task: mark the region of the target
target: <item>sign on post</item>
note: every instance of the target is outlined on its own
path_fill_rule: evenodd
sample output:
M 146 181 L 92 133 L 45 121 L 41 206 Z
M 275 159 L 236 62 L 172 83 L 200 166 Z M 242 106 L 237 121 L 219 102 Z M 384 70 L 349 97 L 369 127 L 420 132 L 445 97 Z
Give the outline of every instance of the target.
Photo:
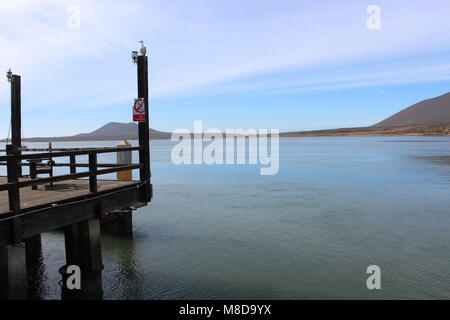
M 135 98 L 133 109 L 133 121 L 138 122 L 145 122 L 146 115 L 145 112 L 145 99 L 143 98 L 137 98 L 136 100 Z

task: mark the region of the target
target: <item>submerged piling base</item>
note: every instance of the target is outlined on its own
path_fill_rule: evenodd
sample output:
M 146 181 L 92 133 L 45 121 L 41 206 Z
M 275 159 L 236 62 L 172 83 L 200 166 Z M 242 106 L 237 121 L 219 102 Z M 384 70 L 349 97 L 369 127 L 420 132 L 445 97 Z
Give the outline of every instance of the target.
M 103 269 L 101 247 L 100 230 L 100 223 L 98 219 L 92 219 L 83 221 L 65 228 L 66 265 L 60 269 L 62 276 L 62 299 L 74 299 L 97 300 L 103 298 L 102 281 L 102 271 Z M 81 289 L 70 289 L 67 285 L 67 281 L 71 274 L 67 274 L 66 270 L 69 265 L 75 265 L 79 267 L 81 272 Z
M 128 237 L 126 238 L 132 237 L 133 233 L 133 217 L 132 210 L 128 209 L 123 209 L 121 210 L 117 210 L 109 214 L 108 217 L 102 220 L 101 229 L 102 233 L 110 235 L 116 235 L 120 237 Z
M 118 235 L 127 237 L 132 236 L 133 227 L 132 216 L 132 212 L 133 211 L 129 210 L 128 211 L 121 214 L 118 219 Z
M 24 243 L 20 243 L 16 245 L 0 246 L 0 299 L 5 300 L 23 300 L 27 299 L 26 267 L 26 256 Z

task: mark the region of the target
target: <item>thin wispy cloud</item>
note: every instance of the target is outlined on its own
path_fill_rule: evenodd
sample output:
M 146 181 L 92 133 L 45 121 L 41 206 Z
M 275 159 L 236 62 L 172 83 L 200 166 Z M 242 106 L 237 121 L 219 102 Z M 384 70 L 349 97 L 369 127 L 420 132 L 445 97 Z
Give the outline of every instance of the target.
M 71 0 L 17 0 L 0 2 L 0 69 L 5 71 L 10 67 L 24 78 L 24 109 L 43 108 L 94 108 L 116 103 L 127 103 L 135 94 L 135 71 L 129 57 L 130 51 L 136 48 L 139 40 L 145 40 L 149 49 L 152 98 L 166 98 L 175 95 L 204 95 L 213 92 L 240 92 L 244 90 L 325 90 L 333 88 L 415 81 L 430 81 L 444 79 L 445 61 L 428 61 L 424 58 L 412 65 L 410 73 L 403 65 L 390 64 L 388 72 L 376 70 L 370 65 L 391 59 L 414 59 L 418 56 L 437 55 L 450 49 L 450 21 L 447 16 L 450 11 L 450 2 L 440 0 L 420 1 L 310 1 L 302 0 L 277 2 L 273 1 L 157 1 Z M 365 23 L 368 17 L 366 9 L 372 3 L 382 8 L 382 29 L 369 31 Z M 79 30 L 68 30 L 69 6 L 79 6 L 81 22 Z M 287 72 L 297 71 L 299 77 L 288 77 L 272 82 L 270 78 L 241 83 L 247 78 Z M 354 76 L 337 72 L 341 67 L 354 63 L 359 67 Z M 0 87 L 0 102 L 5 106 L 9 97 L 6 80 Z M 7 113 L 2 109 L 0 124 L 4 126 Z M 302 80 L 302 72 L 307 72 L 308 76 Z M 360 68 L 367 63 L 367 70 Z M 314 76 L 316 68 L 320 73 Z

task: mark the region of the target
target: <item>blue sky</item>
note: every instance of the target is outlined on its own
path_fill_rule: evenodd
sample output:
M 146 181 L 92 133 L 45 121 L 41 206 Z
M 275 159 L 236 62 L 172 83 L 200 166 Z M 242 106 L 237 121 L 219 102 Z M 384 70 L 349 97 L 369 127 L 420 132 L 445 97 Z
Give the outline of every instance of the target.
M 135 67 L 131 64 L 130 51 L 137 49 L 139 40 L 144 40 L 149 50 L 151 91 L 151 126 L 159 130 L 192 129 L 194 120 L 203 120 L 205 128 L 272 128 L 284 131 L 371 125 L 415 102 L 450 91 L 450 4 L 449 0 L 407 1 L 364 0 L 316 1 L 220 0 L 126 1 L 104 0 L 89 1 L 33 0 L 0 1 L 0 70 L 6 71 L 9 67 L 22 76 L 24 133 L 25 137 L 63 135 L 91 131 L 110 121 L 131 122 L 131 105 L 136 93 Z M 0 84 L 0 137 L 6 136 L 9 124 L 9 85 L 5 78 Z M 381 30 L 367 29 L 367 7 L 376 4 L 381 10 Z M 73 16 L 67 9 L 76 5 L 80 10 L 80 28 L 68 28 L 67 21 Z

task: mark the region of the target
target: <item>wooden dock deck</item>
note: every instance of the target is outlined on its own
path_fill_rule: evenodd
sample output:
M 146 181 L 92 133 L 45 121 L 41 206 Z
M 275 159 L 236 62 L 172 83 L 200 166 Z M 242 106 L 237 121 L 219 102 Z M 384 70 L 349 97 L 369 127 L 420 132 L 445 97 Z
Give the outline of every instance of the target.
M 49 205 L 67 200 L 90 194 L 88 179 L 75 179 L 54 183 L 53 188 L 49 185 L 40 185 L 38 190 L 32 190 L 30 187 L 20 189 L 21 208 L 25 209 L 33 207 Z M 137 181 L 100 180 L 98 181 L 98 192 L 105 191 L 136 184 Z M 9 211 L 8 192 L 4 191 L 0 193 L 0 215 Z M 7 184 L 7 177 L 0 176 L 0 184 Z M 24 178 L 19 181 L 25 181 L 30 179 Z

